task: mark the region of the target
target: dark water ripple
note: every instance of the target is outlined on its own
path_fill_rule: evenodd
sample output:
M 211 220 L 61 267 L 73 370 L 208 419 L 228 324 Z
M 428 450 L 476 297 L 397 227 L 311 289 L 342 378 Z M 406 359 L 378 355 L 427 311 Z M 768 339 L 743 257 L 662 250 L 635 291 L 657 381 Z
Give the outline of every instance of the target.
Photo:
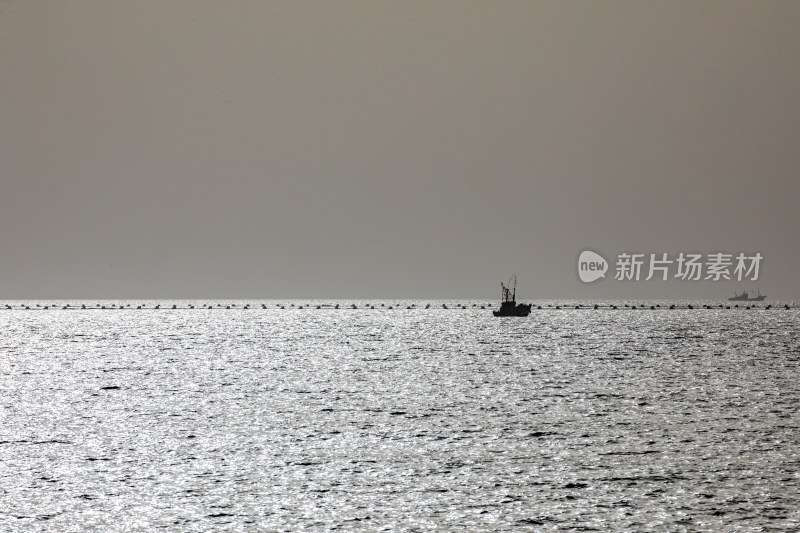
M 223 530 L 238 531 L 358 530 L 445 531 L 587 530 L 606 531 L 790 531 L 800 529 L 800 325 L 798 309 L 753 313 L 742 310 L 570 311 L 533 314 L 527 319 L 495 319 L 477 308 L 454 312 L 434 308 L 414 311 L 353 311 L 205 310 L 24 313 L 16 310 L 0 314 L 0 530 L 39 531 Z

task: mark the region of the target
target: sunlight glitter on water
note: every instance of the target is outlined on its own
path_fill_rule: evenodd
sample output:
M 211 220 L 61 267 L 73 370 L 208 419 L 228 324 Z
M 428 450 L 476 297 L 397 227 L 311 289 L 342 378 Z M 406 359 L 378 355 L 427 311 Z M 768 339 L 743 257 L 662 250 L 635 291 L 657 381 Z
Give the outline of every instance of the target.
M 495 319 L 488 310 L 388 310 L 388 300 L 382 309 L 284 311 L 277 309 L 154 310 L 1 312 L 3 420 L 0 448 L 2 495 L 0 526 L 16 530 L 123 531 L 138 528 L 269 530 L 383 529 L 484 531 L 594 527 L 601 530 L 723 530 L 792 529 L 800 526 L 798 480 L 800 321 L 797 309 L 750 312 L 719 309 L 615 311 L 568 310 L 535 312 L 525 319 Z

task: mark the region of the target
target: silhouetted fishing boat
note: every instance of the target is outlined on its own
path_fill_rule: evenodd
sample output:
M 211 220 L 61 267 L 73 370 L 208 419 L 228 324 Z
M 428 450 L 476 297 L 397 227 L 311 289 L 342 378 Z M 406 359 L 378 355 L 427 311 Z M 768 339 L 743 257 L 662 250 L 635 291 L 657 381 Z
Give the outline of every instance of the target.
M 501 307 L 497 310 L 492 312 L 494 316 L 507 316 L 524 317 L 528 316 L 531 310 L 532 304 L 517 304 L 515 300 L 516 284 L 516 276 L 513 276 L 509 281 L 508 287 L 501 282 L 502 296 Z
M 766 299 L 766 295 L 761 295 L 759 290 L 757 296 L 750 297 L 748 292 L 744 291 L 740 294 L 735 293 L 734 297 L 729 298 L 729 301 L 762 301 Z

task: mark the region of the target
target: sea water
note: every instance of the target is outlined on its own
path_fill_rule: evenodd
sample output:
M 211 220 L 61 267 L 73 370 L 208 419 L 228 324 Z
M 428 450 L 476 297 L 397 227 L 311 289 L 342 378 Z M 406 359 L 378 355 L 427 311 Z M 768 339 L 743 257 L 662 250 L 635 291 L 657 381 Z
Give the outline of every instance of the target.
M 0 531 L 519 531 L 787 531 L 800 529 L 800 309 L 744 309 L 631 306 L 545 305 L 526 318 L 494 318 L 486 301 L 206 301 L 9 302 L 0 306 Z

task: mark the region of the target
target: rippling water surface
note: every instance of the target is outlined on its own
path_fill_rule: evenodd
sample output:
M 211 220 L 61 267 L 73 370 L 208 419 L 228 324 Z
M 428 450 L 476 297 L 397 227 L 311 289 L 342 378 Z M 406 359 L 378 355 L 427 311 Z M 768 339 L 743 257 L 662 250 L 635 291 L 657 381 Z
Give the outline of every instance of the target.
M 515 530 L 726 531 L 797 530 L 800 526 L 800 370 L 800 310 L 727 309 L 535 309 L 529 318 L 498 319 L 476 305 L 404 309 L 409 302 L 370 302 L 378 308 L 334 309 L 329 301 L 320 308 L 240 308 L 166 309 L 0 311 L 0 531 L 264 530 L 510 531 Z

